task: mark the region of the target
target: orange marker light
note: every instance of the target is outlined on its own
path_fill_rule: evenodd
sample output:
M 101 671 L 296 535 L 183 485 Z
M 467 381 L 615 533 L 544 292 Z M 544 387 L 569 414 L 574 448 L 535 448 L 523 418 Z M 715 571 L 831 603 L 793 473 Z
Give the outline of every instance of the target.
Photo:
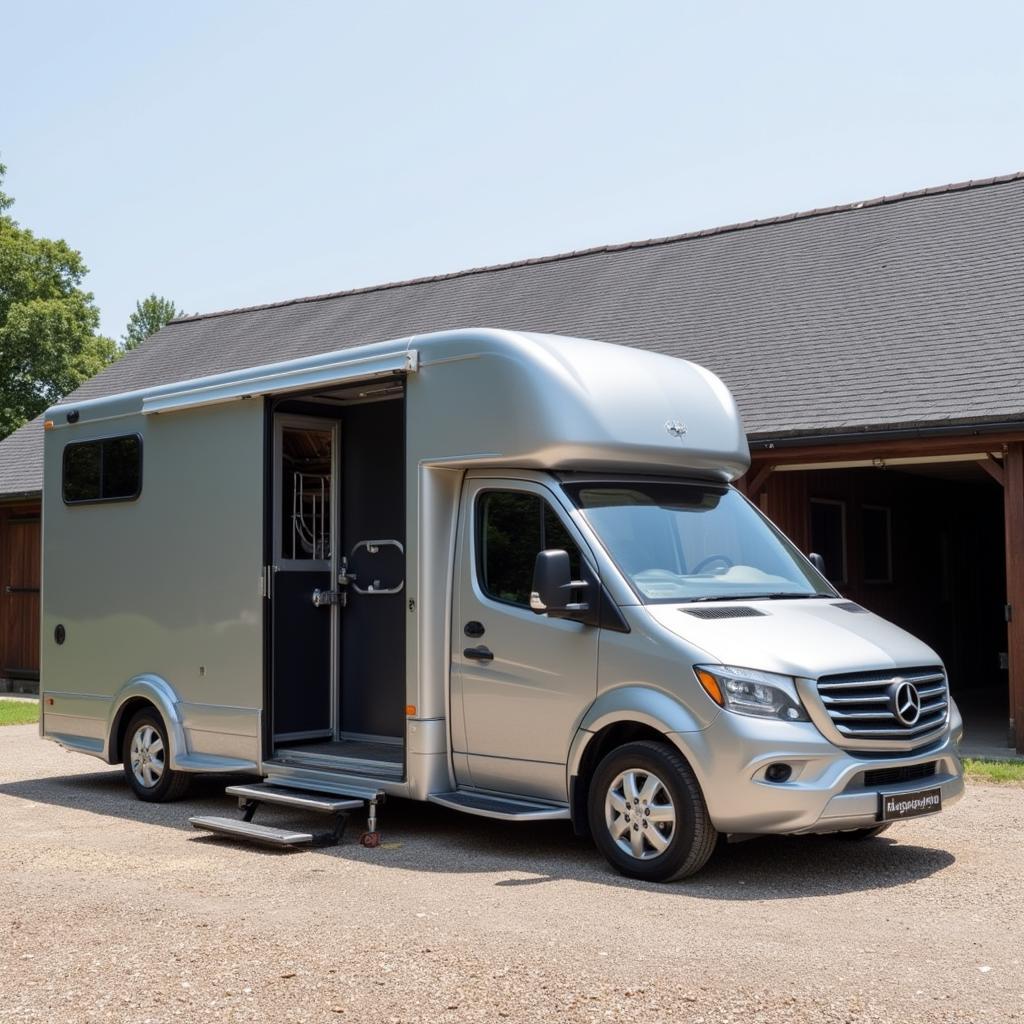
M 44 421 L 44 430 L 50 430 L 54 428 L 54 421 L 48 419 Z
M 715 703 L 720 706 L 724 706 L 724 700 L 719 683 L 715 677 L 708 672 L 702 669 L 696 669 L 695 673 L 699 681 L 703 688 Z
M 416 712 L 416 705 L 407 705 L 405 709 L 406 716 L 415 716 Z

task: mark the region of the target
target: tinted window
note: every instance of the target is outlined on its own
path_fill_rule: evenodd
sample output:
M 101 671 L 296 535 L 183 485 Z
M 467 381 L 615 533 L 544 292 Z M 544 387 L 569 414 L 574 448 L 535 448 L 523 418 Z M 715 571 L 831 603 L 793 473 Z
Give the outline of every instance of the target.
M 534 494 L 511 491 L 491 491 L 483 494 L 478 503 L 478 523 L 479 579 L 485 593 L 496 600 L 528 607 L 536 556 L 542 550 L 556 548 L 569 552 L 573 578 L 580 578 L 580 553 L 564 525 L 546 501 Z
M 136 434 L 119 437 L 69 444 L 64 448 L 63 463 L 63 498 L 66 503 L 79 503 L 122 500 L 131 500 L 139 496 L 141 485 L 141 440 Z

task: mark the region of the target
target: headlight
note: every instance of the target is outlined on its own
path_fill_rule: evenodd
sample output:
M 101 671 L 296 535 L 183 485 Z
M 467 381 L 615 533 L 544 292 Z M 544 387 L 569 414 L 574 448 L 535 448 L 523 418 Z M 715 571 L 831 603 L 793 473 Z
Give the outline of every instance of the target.
M 788 676 L 732 666 L 695 666 L 694 671 L 702 687 L 717 704 L 733 712 L 750 716 L 781 719 L 788 721 L 805 721 L 809 720 L 797 693 L 794 680 Z

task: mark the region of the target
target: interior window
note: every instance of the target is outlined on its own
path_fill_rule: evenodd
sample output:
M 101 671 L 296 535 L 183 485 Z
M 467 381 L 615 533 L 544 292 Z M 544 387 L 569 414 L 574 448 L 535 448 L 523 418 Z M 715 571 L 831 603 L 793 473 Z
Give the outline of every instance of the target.
M 332 430 L 302 427 L 284 427 L 281 439 L 281 556 L 286 559 L 328 561 L 331 557 L 331 510 Z
M 490 598 L 528 608 L 536 556 L 542 549 L 562 549 L 569 553 L 573 578 L 579 578 L 581 562 L 579 550 L 554 509 L 540 496 L 522 491 L 487 491 L 478 500 L 477 532 L 478 542 L 478 577 L 483 590 Z
M 139 496 L 141 489 L 141 440 L 136 434 L 91 441 L 70 443 L 64 447 L 62 488 L 64 501 L 69 504 L 109 501 L 132 500 Z

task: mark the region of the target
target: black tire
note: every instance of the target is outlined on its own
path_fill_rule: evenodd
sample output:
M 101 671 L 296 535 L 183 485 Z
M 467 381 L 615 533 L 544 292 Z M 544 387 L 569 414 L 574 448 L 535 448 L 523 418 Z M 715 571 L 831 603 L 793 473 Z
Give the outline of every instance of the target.
M 588 818 L 595 844 L 613 867 L 626 876 L 647 881 L 666 882 L 693 875 L 703 867 L 715 849 L 718 834 L 711 822 L 699 784 L 691 768 L 680 754 L 669 745 L 650 741 L 637 741 L 614 749 L 602 759 L 592 778 L 588 795 Z M 614 827 L 621 830 L 618 839 L 612 832 L 606 813 L 606 800 L 610 801 L 614 785 L 616 797 L 626 792 L 625 782 L 620 788 L 617 784 L 627 773 L 635 773 L 634 780 L 646 786 L 651 775 L 660 783 L 660 803 L 651 795 L 650 807 L 637 803 L 640 815 L 630 815 L 632 821 L 610 809 L 607 814 L 614 815 Z M 671 829 L 667 820 L 661 823 L 650 815 L 651 808 L 663 808 L 663 815 L 672 814 Z M 624 849 L 619 843 L 629 843 L 632 851 L 637 841 L 643 849 L 640 857 Z M 657 829 L 657 844 L 651 842 L 652 829 Z M 661 853 L 657 848 L 668 840 Z
M 166 760 L 169 749 L 168 733 L 161 717 L 155 709 L 143 709 L 133 715 L 125 731 L 122 747 L 123 767 L 128 784 L 138 799 L 148 802 L 167 802 L 177 800 L 184 796 L 189 786 L 190 778 L 189 774 L 171 770 Z M 143 762 L 140 766 L 133 763 L 133 746 L 136 736 L 141 733 L 143 739 L 155 734 L 159 739 L 159 752 L 154 741 L 149 743 L 143 751 Z M 146 783 L 146 778 L 153 779 L 152 785 Z
M 886 823 L 873 827 L 839 832 L 834 834 L 836 837 L 846 841 L 852 842 L 868 840 L 876 837 L 887 831 L 890 827 L 890 823 Z

